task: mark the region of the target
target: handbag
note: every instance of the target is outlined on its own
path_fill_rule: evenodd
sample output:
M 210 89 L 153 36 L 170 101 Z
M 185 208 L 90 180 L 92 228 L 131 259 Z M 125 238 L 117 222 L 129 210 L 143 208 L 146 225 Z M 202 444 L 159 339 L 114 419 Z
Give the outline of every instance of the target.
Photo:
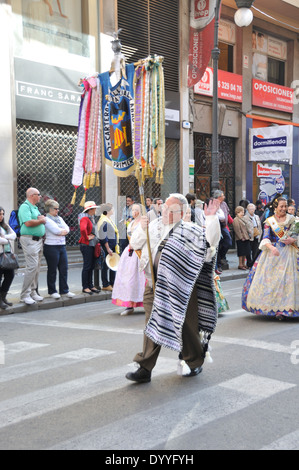
M 256 227 L 254 227 L 253 236 L 255 238 L 259 236 L 260 234 L 259 229 Z
M 15 253 L 7 252 L 5 254 L 5 252 L 0 255 L 0 269 L 5 270 L 14 270 L 19 268 L 19 263 L 17 255 L 13 254 Z
M 101 254 L 102 250 L 101 245 L 100 243 L 97 243 L 94 248 L 94 256 L 95 258 L 99 258 Z

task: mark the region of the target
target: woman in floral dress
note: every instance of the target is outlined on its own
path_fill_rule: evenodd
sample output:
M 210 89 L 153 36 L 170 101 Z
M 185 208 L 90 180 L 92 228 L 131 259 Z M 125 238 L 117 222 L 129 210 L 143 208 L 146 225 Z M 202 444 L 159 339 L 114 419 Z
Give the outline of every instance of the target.
M 260 244 L 261 253 L 254 264 L 244 284 L 242 296 L 242 308 L 249 312 L 260 315 L 275 316 L 279 319 L 286 317 L 299 317 L 299 260 L 298 235 L 295 225 L 295 218 L 291 215 L 287 213 L 287 202 L 284 198 L 280 197 L 274 201 L 275 212 L 273 216 L 267 218 L 265 222 L 263 238 Z

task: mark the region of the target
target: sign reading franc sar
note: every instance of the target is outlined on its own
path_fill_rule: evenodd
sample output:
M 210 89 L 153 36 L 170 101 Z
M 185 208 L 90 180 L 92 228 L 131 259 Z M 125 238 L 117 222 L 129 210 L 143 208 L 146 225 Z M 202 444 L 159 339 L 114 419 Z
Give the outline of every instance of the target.
M 75 105 L 79 106 L 81 99 L 81 92 L 75 92 L 71 90 L 65 90 L 37 84 L 19 81 L 16 81 L 16 95 L 31 99 L 35 99 L 67 104 Z

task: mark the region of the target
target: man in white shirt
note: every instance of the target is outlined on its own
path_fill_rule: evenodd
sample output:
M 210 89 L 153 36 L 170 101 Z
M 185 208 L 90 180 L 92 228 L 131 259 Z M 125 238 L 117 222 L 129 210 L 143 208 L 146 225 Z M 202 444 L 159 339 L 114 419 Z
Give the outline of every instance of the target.
M 184 313 L 180 319 L 181 325 L 180 331 L 182 347 L 178 349 L 177 343 L 169 346 L 172 350 L 180 350 L 180 357 L 184 363 L 182 375 L 189 377 L 194 376 L 201 372 L 201 366 L 204 362 L 205 352 L 199 333 L 199 319 L 198 314 L 199 306 L 198 292 L 203 292 L 197 288 L 196 284 L 202 270 L 209 265 L 209 273 L 205 281 L 214 301 L 213 286 L 213 264 L 212 259 L 216 252 L 216 247 L 220 239 L 220 227 L 216 213 L 219 206 L 219 201 L 212 200 L 207 208 L 205 206 L 206 230 L 192 223 L 184 223 L 182 219 L 188 205 L 186 198 L 180 194 L 171 194 L 162 207 L 162 216 L 149 224 L 147 216 L 142 217 L 140 225 L 134 232 L 129 242 L 134 250 L 142 250 L 140 261 L 140 269 L 144 269 L 147 280 L 143 301 L 147 328 L 149 328 L 151 314 L 155 309 L 155 301 L 159 302 L 159 294 L 169 296 L 164 305 L 170 300 L 168 313 L 170 323 L 175 323 L 170 312 L 172 308 L 171 299 L 182 296 L 182 303 L 178 300 L 179 309 Z M 144 338 L 143 351 L 135 356 L 134 361 L 138 363 L 140 367 L 137 371 L 127 373 L 126 378 L 139 383 L 151 381 L 151 372 L 155 365 L 162 345 L 168 345 L 162 339 L 157 339 L 158 343 L 151 339 L 153 332 L 149 332 Z M 154 291 L 147 242 L 147 226 L 149 231 L 150 246 L 154 269 L 157 280 Z M 178 283 L 174 285 L 176 292 L 171 288 L 171 284 L 163 283 L 166 279 L 172 268 L 175 277 L 178 273 L 182 276 Z M 211 316 L 217 316 L 217 307 L 213 304 Z M 190 257 L 190 272 L 188 261 Z M 159 307 L 156 312 L 159 316 Z M 174 253 L 174 259 L 170 253 Z

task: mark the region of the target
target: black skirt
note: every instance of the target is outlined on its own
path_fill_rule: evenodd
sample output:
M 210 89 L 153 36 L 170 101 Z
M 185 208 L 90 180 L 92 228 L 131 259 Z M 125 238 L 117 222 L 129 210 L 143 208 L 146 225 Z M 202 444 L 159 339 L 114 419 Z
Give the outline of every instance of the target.
M 238 240 L 236 241 L 237 247 L 237 256 L 239 257 L 244 256 L 249 257 L 250 255 L 250 240 L 244 240 L 246 241 Z

